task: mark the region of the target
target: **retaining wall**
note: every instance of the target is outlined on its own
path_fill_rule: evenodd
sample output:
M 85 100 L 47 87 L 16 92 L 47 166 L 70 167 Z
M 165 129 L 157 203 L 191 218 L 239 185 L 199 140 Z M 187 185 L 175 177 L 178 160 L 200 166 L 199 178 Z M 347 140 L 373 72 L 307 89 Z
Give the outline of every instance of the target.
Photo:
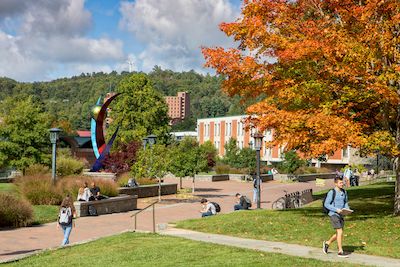
M 158 183 L 153 185 L 141 185 L 137 187 L 122 187 L 118 188 L 118 193 L 120 194 L 135 195 L 139 198 L 158 196 L 159 187 Z M 173 194 L 177 193 L 177 183 L 162 183 L 161 186 L 161 195 L 166 195 Z
M 279 174 L 273 175 L 273 180 L 282 180 L 287 181 L 292 180 L 296 180 L 300 182 L 304 182 L 309 181 L 316 180 L 316 178 L 323 179 L 332 179 L 336 177 L 336 174 L 334 173 L 326 173 L 324 174 L 309 174 L 299 175 L 283 174 Z
M 76 215 L 79 217 L 83 217 L 88 216 L 89 212 L 88 211 L 88 206 L 94 206 L 96 210 L 98 215 L 111 213 L 131 211 L 137 209 L 137 200 L 138 196 L 134 195 L 122 195 L 124 196 L 111 197 L 107 199 L 85 202 L 78 201 L 74 202 L 74 206 L 76 211 Z

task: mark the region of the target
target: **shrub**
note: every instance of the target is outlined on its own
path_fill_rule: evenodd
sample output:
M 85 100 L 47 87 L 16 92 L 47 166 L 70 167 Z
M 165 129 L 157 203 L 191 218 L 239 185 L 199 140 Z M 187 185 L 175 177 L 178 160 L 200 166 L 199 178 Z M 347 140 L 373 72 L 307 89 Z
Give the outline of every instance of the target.
M 85 166 L 85 162 L 69 157 L 61 157 L 57 160 L 56 169 L 57 173 L 62 176 L 66 176 L 76 174 L 80 174 L 84 168 Z
M 110 179 L 97 179 L 86 177 L 79 176 L 77 177 L 71 176 L 69 177 L 65 177 L 58 181 L 57 185 L 62 191 L 64 196 L 68 195 L 73 196 L 73 200 L 77 198 L 79 188 L 82 187 L 84 182 L 88 182 L 88 187 L 91 188 L 91 183 L 93 182 L 101 189 L 101 194 L 111 197 L 118 195 L 118 184 L 114 180 Z
M 14 196 L 9 193 L 0 193 L 0 228 L 11 227 L 20 227 L 28 225 L 32 219 L 33 215 L 33 210 L 31 206 L 27 202 L 20 199 Z
M 157 180 L 148 178 L 138 178 L 140 179 L 136 179 L 136 182 L 140 184 L 141 185 L 145 185 L 158 184 Z
M 325 173 L 332 173 L 332 171 L 331 170 L 327 168 L 323 168 L 311 167 L 304 166 L 299 168 L 292 174 L 298 175 L 307 174 Z
M 117 183 L 119 187 L 121 187 L 125 186 L 128 182 L 128 181 L 131 177 L 130 173 L 128 172 L 126 172 L 118 176 L 117 177 Z
M 26 199 L 33 205 L 60 205 L 63 198 L 62 191 L 59 187 L 53 187 L 52 183 L 52 179 L 50 174 L 40 175 L 42 174 L 35 174 L 37 175 L 26 176 L 16 179 L 15 184 L 15 188 L 18 193 Z
M 217 165 L 216 167 L 215 165 L 215 169 L 214 167 L 216 173 L 219 174 L 229 174 L 230 169 L 229 165 Z
M 51 173 L 50 172 L 50 168 L 41 164 L 34 164 L 29 166 L 25 169 L 25 175 L 45 174 Z

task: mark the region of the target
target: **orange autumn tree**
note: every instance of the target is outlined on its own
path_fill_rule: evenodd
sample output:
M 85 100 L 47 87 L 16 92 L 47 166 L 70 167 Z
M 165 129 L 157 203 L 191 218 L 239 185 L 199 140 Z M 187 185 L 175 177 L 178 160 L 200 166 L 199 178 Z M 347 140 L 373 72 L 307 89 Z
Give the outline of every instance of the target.
M 400 215 L 400 168 L 399 164 L 400 126 L 400 7 L 399 1 L 356 0 L 243 0 L 242 15 L 235 23 L 220 23 L 220 28 L 227 36 L 232 36 L 238 44 L 237 48 L 224 49 L 220 47 L 202 48 L 207 61 L 206 66 L 216 69 L 217 73 L 225 75 L 227 79 L 223 82 L 223 91 L 230 96 L 240 95 L 245 100 L 263 94 L 267 96 L 264 101 L 253 105 L 247 109 L 247 114 L 257 114 L 248 118 L 248 122 L 261 131 L 274 128 L 274 140 L 266 145 L 285 145 L 286 150 L 296 150 L 302 152 L 303 158 L 318 157 L 329 154 L 348 145 L 359 148 L 365 153 L 373 153 L 378 151 L 391 158 L 393 155 L 396 167 L 396 188 L 394 208 L 394 215 Z

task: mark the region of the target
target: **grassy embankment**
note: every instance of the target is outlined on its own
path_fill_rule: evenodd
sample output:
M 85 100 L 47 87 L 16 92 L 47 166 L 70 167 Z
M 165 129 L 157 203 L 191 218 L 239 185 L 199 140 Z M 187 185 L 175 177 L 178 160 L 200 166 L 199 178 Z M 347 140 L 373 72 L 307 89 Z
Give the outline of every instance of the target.
M 299 209 L 283 210 L 256 210 L 244 211 L 208 217 L 204 219 L 194 219 L 178 222 L 177 227 L 199 231 L 247 238 L 290 243 L 318 247 L 322 247 L 323 240 L 327 240 L 334 233 L 330 219 L 322 213 L 322 202 L 321 200 Z M 355 211 L 353 215 L 346 216 L 345 221 L 343 247 L 345 251 L 377 255 L 396 258 L 400 258 L 400 245 L 398 239 L 400 235 L 400 218 L 391 216 L 393 210 L 394 192 L 394 182 L 385 182 L 371 185 L 347 188 L 348 192 L 349 206 Z M 325 191 L 315 192 L 314 197 L 323 198 Z M 337 249 L 336 242 L 330 249 Z

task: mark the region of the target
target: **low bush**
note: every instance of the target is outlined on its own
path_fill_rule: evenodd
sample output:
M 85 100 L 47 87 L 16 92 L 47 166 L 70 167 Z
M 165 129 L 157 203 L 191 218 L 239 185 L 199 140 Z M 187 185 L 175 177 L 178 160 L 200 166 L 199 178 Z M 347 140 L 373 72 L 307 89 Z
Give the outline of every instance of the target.
M 214 167 L 216 173 L 219 174 L 229 174 L 230 168 L 230 166 L 228 165 L 218 165 Z
M 78 194 L 79 187 L 82 187 L 84 182 L 87 182 L 89 188 L 91 188 L 91 182 L 95 182 L 96 186 L 100 188 L 101 194 L 107 196 L 112 197 L 118 195 L 118 183 L 111 179 L 97 179 L 86 177 L 79 176 L 77 177 L 72 176 L 68 177 L 64 177 L 57 182 L 57 186 L 62 190 L 64 196 L 68 195 L 73 196 L 74 201 Z
M 33 205 L 59 205 L 63 199 L 63 194 L 59 187 L 53 187 L 52 182 L 52 178 L 50 174 L 44 174 L 46 175 L 39 174 L 34 175 L 26 176 L 15 179 L 15 189 L 21 196 L 27 200 Z
M 25 201 L 9 193 L 0 193 L 0 228 L 17 227 L 22 227 L 28 225 L 32 219 L 33 215 L 33 210 L 31 206 Z
M 64 176 L 72 175 L 77 174 L 81 174 L 81 173 L 85 166 L 85 162 L 81 160 L 75 159 L 71 157 L 59 157 L 57 160 L 56 170 L 59 175 Z
M 51 173 L 50 172 L 50 168 L 41 164 L 34 164 L 29 166 L 25 169 L 25 175 L 45 174 Z
M 124 187 L 128 182 L 128 181 L 131 177 L 130 173 L 128 172 L 126 172 L 117 176 L 117 183 L 119 187 Z
M 332 170 L 331 170 L 327 168 L 323 168 L 311 167 L 304 166 L 299 168 L 292 174 L 298 175 L 307 174 L 325 173 L 332 173 Z
M 147 185 L 158 184 L 157 180 L 156 179 L 144 178 L 138 178 L 140 179 L 136 179 L 136 182 L 140 184 L 141 185 Z

